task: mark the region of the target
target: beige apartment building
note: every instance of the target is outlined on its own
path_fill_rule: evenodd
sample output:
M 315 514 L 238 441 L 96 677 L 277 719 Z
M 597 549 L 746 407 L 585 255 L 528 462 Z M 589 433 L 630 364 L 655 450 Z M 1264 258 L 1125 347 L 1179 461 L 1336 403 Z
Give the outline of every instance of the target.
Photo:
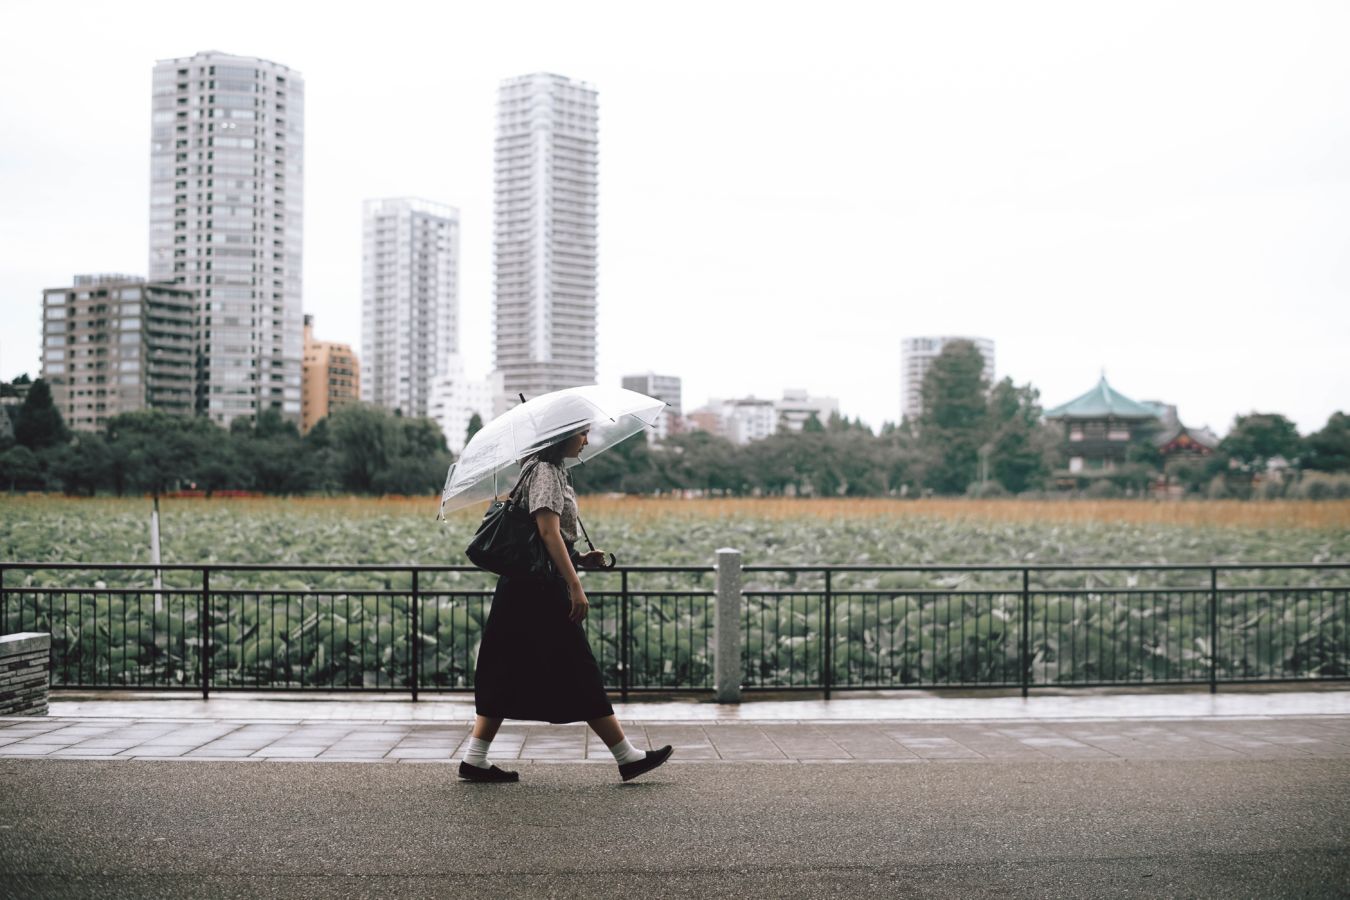
M 304 315 L 304 343 L 302 377 L 301 432 L 306 433 L 318 422 L 343 405 L 356 402 L 360 395 L 360 376 L 358 359 L 348 344 L 315 340 L 313 336 L 313 315 Z
M 70 429 L 84 431 L 99 431 L 110 416 L 151 408 L 182 416 L 193 414 L 195 386 L 194 321 L 195 292 L 174 285 L 149 283 L 137 276 L 106 274 L 76 276 L 71 287 L 44 289 L 43 314 L 42 378 L 50 385 L 54 404 Z

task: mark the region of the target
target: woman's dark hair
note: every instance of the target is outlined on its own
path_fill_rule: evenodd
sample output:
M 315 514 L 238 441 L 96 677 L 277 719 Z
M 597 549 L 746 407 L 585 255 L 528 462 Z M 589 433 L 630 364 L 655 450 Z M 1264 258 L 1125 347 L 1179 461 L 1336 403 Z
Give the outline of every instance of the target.
M 562 466 L 564 462 L 563 452 L 569 438 L 566 437 L 547 446 L 533 455 L 536 458 L 544 462 L 557 466 Z
M 572 432 L 565 434 L 557 440 L 534 454 L 533 457 L 560 467 L 564 465 L 564 449 L 572 438 L 582 431 L 589 431 L 589 428 L 581 428 Z

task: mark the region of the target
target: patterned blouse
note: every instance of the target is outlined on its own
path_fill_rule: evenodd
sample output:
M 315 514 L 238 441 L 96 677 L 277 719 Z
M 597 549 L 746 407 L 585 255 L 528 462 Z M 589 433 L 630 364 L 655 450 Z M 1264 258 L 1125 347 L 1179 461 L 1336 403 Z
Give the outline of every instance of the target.
M 526 500 L 526 507 L 532 515 L 543 508 L 559 514 L 561 535 L 566 542 L 575 542 L 577 538 L 577 526 L 578 510 L 576 494 L 563 467 L 540 461 L 522 484 L 522 495 Z

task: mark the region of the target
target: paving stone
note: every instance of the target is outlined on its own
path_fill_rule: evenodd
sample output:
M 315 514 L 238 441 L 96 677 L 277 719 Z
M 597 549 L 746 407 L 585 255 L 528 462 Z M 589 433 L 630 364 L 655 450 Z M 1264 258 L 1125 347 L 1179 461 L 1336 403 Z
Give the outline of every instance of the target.
M 278 747 L 274 745 L 255 751 L 251 755 L 257 757 L 280 758 L 311 758 L 317 756 L 325 750 L 325 746 L 298 746 Z

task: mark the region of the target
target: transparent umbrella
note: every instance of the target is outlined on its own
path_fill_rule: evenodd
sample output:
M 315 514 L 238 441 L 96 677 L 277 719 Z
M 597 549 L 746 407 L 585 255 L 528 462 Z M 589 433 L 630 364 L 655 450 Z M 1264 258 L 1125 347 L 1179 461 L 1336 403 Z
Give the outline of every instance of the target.
M 474 435 L 448 473 L 440 504 L 440 514 L 494 498 L 512 487 L 524 460 L 539 450 L 584 429 L 589 429 L 588 444 L 581 458 L 565 460 L 569 467 L 584 461 L 648 427 L 654 426 L 666 402 L 626 389 L 589 385 L 553 392 L 532 398 L 501 415 Z

